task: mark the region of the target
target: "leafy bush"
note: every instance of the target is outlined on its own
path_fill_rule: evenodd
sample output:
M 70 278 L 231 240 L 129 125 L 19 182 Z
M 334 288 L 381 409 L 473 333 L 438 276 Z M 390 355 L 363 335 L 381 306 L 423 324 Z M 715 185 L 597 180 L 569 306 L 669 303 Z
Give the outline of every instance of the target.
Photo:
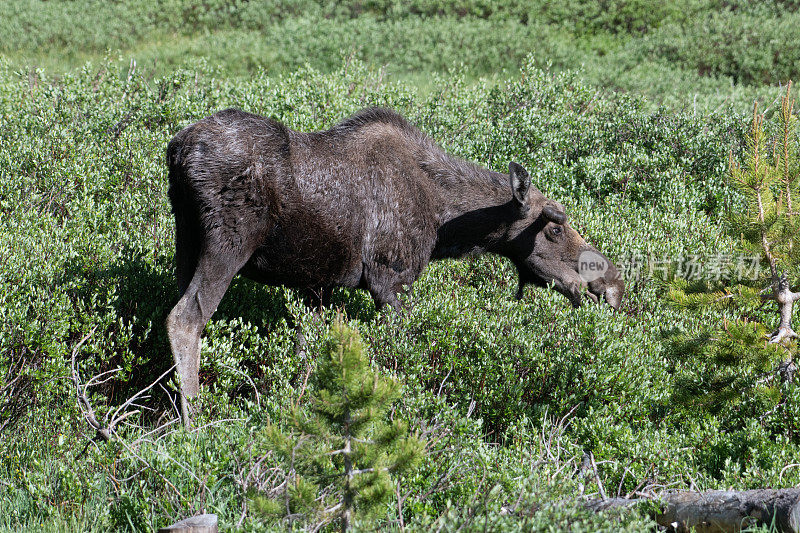
M 495 257 L 433 263 L 416 284 L 407 313 L 377 312 L 363 291 L 336 290 L 333 308 L 314 318 L 294 291 L 236 279 L 204 334 L 198 432 L 174 430 L 174 384 L 162 380 L 119 428 L 119 442 L 98 446 L 75 403 L 70 364 L 73 351 L 82 380 L 109 371 L 88 397 L 101 416 L 150 383 L 172 364 L 162 323 L 177 294 L 173 280 L 173 224 L 166 196 L 165 145 L 180 127 L 222 108 L 236 106 L 278 119 L 299 130 L 321 129 L 364 106 L 381 105 L 398 109 L 451 152 L 502 171 L 513 158 L 530 169 L 535 183 L 544 193 L 565 203 L 572 225 L 622 267 L 635 254 L 667 259 L 732 252 L 735 243 L 720 229 L 721 202 L 733 193 L 723 180 L 730 150 L 739 158 L 747 122 L 738 115 L 653 111 L 637 98 L 602 93 L 569 75 L 538 69 L 534 58 L 507 80 L 470 81 L 464 71 L 430 75 L 431 90 L 423 95 L 352 58 L 330 75 L 308 67 L 275 78 L 263 72 L 244 79 L 230 79 L 202 63 L 160 78 L 125 62 L 107 62 L 55 78 L 38 69 L 15 73 L 9 62 L 0 61 L 0 372 L 0 529 L 153 529 L 202 510 L 218 513 L 224 529 L 268 527 L 247 508 L 248 495 L 269 485 L 271 474 L 287 467 L 261 437 L 268 420 L 285 428 L 303 385 L 338 307 L 363 335 L 370 359 L 406 382 L 395 412 L 427 433 L 431 448 L 418 470 L 401 477 L 397 495 L 383 510 L 385 522 L 423 530 L 443 526 L 592 530 L 646 527 L 641 517 L 590 517 L 569 501 L 600 490 L 594 476 L 587 481 L 578 467 L 585 452 L 597 458 L 599 479 L 608 493 L 628 494 L 645 483 L 706 488 L 800 483 L 798 468 L 784 469 L 800 451 L 797 387 L 786 388 L 782 410 L 768 415 L 764 426 L 730 411 L 717 416 L 675 408 L 670 402 L 677 365 L 664 354 L 660 328 L 674 325 L 692 334 L 707 320 L 666 306 L 648 273 L 628 279 L 628 293 L 620 312 L 592 304 L 573 311 L 559 294 L 532 288 L 516 302 L 513 266 Z M 306 357 L 294 347 L 298 329 L 307 339 Z
M 445 2 L 380 0 L 335 2 L 317 0 L 227 1 L 150 0 L 134 2 L 12 0 L 0 4 L 0 52 L 11 58 L 18 69 L 41 65 L 56 73 L 78 68 L 87 60 L 100 61 L 111 51 L 145 66 L 148 72 L 166 75 L 180 68 L 192 68 L 201 57 L 228 75 L 249 77 L 264 71 L 274 75 L 308 65 L 328 73 L 339 69 L 341 56 L 353 56 L 375 67 L 386 66 L 388 77 L 410 79 L 430 91 L 429 72 L 447 73 L 453 65 L 463 64 L 469 79 L 487 75 L 500 80 L 516 70 L 528 54 L 533 54 L 541 68 L 550 65 L 561 70 L 583 69 L 584 80 L 607 88 L 647 95 L 652 102 L 702 111 L 730 105 L 742 112 L 754 98 L 770 95 L 769 86 L 797 77 L 798 13 L 791 1 L 753 2 L 749 1 L 683 0 L 679 2 L 582 0 L 578 2 L 455 0 Z
M 800 55 L 800 42 L 796 38 L 796 29 L 800 24 L 800 12 L 771 16 L 761 13 L 752 14 L 726 10 L 719 12 L 713 12 L 684 24 L 667 24 L 635 45 L 641 55 L 696 71 L 702 76 L 731 77 L 735 83 L 750 84 L 764 84 L 782 82 L 797 78 L 800 73 L 795 59 Z

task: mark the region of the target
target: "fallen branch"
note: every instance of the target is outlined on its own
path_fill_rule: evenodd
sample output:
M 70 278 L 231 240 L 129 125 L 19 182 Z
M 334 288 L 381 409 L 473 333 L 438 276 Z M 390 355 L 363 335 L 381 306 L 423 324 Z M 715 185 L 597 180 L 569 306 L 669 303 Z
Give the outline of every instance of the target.
M 776 531 L 784 533 L 800 533 L 800 488 L 789 489 L 759 489 L 743 491 L 710 491 L 702 493 L 691 491 L 682 491 L 662 494 L 656 498 L 643 498 L 635 499 L 615 498 L 603 500 L 589 500 L 584 504 L 587 509 L 597 512 L 614 508 L 634 506 L 646 501 L 661 503 L 660 508 L 654 517 L 658 524 L 678 532 L 687 532 L 691 530 L 701 533 L 729 533 L 738 532 L 747 527 L 760 526 L 774 527 Z
M 212 514 L 203 514 L 182 520 L 174 524 L 159 529 L 157 533 L 183 532 L 188 533 L 218 533 L 218 520 L 216 515 Z
M 81 384 L 76 365 L 76 356 L 82 346 L 91 336 L 95 332 L 96 326 L 77 343 L 72 352 L 71 357 L 71 365 L 72 377 L 76 390 L 76 395 L 79 407 L 83 413 L 84 417 L 89 424 L 103 440 L 110 442 L 113 430 L 100 423 L 85 393 L 86 387 Z
M 86 392 L 89 387 L 101 384 L 110 379 L 118 372 L 123 370 L 119 367 L 109 370 L 91 378 L 83 385 L 78 372 L 76 360 L 77 355 L 81 348 L 95 331 L 96 325 L 91 331 L 81 338 L 72 350 L 71 359 L 71 375 L 76 391 L 76 396 L 79 407 L 86 421 L 104 441 L 110 441 L 115 434 L 116 426 L 128 417 L 139 413 L 139 410 L 126 411 L 125 409 L 131 406 L 139 407 L 134 403 L 137 399 L 147 398 L 144 394 L 148 392 L 174 369 L 174 365 L 168 369 L 149 385 L 135 394 L 115 410 L 110 416 L 106 416 L 104 422 L 100 421 L 89 400 Z

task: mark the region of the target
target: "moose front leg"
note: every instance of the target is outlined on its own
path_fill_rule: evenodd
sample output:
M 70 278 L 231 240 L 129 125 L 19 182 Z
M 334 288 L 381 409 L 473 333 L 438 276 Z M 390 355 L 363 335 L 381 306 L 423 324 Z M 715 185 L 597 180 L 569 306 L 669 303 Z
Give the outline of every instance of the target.
M 380 280 L 367 288 L 373 299 L 377 311 L 388 305 L 396 312 L 401 312 L 406 306 L 400 301 L 399 296 L 411 293 L 411 282 L 405 283 L 395 278 L 388 280 Z
M 386 306 L 389 306 L 397 312 L 401 311 L 403 307 L 396 293 L 391 292 L 381 293 L 377 293 L 370 291 L 375 304 L 376 310 L 379 310 Z

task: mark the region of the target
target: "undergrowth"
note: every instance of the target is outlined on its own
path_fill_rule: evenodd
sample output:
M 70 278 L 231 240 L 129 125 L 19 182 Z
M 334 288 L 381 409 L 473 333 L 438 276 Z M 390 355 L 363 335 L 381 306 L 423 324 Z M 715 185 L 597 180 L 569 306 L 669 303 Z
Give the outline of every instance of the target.
M 362 337 L 375 370 L 398 381 L 403 390 L 392 409 L 415 431 L 424 433 L 430 448 L 418 468 L 402 475 L 379 520 L 386 528 L 599 531 L 640 531 L 651 523 L 637 514 L 590 514 L 580 508 L 578 498 L 600 492 L 622 495 L 661 488 L 790 486 L 800 483 L 800 392 L 787 384 L 781 415 L 755 418 L 733 408 L 715 416 L 671 403 L 677 374 L 702 368 L 702 360 L 675 361 L 664 354 L 665 329 L 699 332 L 709 318 L 722 319 L 724 310 L 697 317 L 666 305 L 650 272 L 654 265 L 695 257 L 707 261 L 736 248 L 720 227 L 722 204 L 732 192 L 725 182 L 729 155 L 741 158 L 746 121 L 740 115 L 654 111 L 636 97 L 604 94 L 567 73 L 541 70 L 533 58 L 503 81 L 471 82 L 460 72 L 431 76 L 433 90 L 423 96 L 404 83 L 387 82 L 379 72 L 352 58 L 328 75 L 308 66 L 277 78 L 264 73 L 233 80 L 202 64 L 160 77 L 122 61 L 86 65 L 76 72 L 55 77 L 39 69 L 16 74 L 8 61 L 0 62 L 0 526 L 6 530 L 151 530 L 200 511 L 217 513 L 223 530 L 261 530 L 272 527 L 247 507 L 251 493 L 272 483 L 270 476 L 286 466 L 270 449 L 262 430 L 270 423 L 286 429 L 292 408 L 306 401 L 316 357 L 338 312 Z M 82 383 L 107 371 L 86 396 L 102 418 L 172 365 L 163 320 L 178 296 L 173 277 L 173 224 L 166 195 L 165 145 L 180 127 L 229 105 L 275 118 L 298 130 L 321 129 L 365 106 L 389 106 L 404 114 L 449 151 L 502 172 L 511 158 L 529 168 L 536 187 L 563 203 L 576 229 L 626 271 L 628 292 L 619 313 L 595 304 L 574 309 L 556 292 L 531 288 L 517 301 L 513 266 L 494 256 L 431 264 L 416 284 L 406 312 L 376 311 L 366 292 L 337 290 L 331 306 L 316 317 L 295 291 L 236 279 L 205 331 L 196 431 L 177 430 L 173 381 L 160 380 L 117 427 L 119 440 L 99 442 L 76 402 L 71 360 Z M 597 476 L 580 468 L 586 454 L 596 459 Z M 304 334 L 307 350 L 296 350 L 296 332 Z

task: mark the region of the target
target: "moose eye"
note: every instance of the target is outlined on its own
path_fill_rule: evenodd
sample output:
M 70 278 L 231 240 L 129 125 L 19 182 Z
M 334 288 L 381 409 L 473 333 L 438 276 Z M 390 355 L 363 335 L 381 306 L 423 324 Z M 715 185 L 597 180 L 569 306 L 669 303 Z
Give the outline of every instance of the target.
M 562 230 L 561 226 L 554 226 L 551 231 L 554 236 L 560 235 L 562 232 Z

